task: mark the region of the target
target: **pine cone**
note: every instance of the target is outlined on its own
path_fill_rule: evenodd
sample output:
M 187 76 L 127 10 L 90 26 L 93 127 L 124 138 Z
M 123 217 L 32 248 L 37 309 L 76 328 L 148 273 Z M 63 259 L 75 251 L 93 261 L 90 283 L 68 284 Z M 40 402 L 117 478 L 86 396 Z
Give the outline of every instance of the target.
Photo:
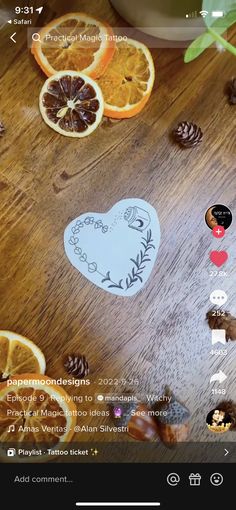
M 214 309 L 213 309 L 206 313 L 206 319 L 211 330 L 212 329 L 225 329 L 226 333 L 226 340 L 236 340 L 236 318 L 226 311 L 224 316 L 217 316 L 213 315 Z
M 5 132 L 5 128 L 4 124 L 0 121 L 0 137 L 3 136 L 4 132 Z
M 174 139 L 182 146 L 186 148 L 190 148 L 195 146 L 199 144 L 202 140 L 203 134 L 201 128 L 199 127 L 195 124 L 185 121 L 184 122 L 180 122 L 177 127 L 173 132 Z
M 64 366 L 67 372 L 74 377 L 77 378 L 81 379 L 85 377 L 89 374 L 89 370 L 88 363 L 85 357 L 86 356 L 84 356 L 80 354 L 76 355 L 74 354 L 70 354 L 72 355 L 68 355 L 66 359 L 65 358 Z
M 233 78 L 229 85 L 229 100 L 230 104 L 236 104 L 236 78 Z

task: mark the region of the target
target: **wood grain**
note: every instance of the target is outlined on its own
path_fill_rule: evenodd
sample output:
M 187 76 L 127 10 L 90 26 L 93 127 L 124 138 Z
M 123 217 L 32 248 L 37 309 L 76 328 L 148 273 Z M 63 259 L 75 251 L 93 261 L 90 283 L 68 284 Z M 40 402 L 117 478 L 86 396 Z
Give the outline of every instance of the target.
M 235 180 L 235 107 L 230 107 L 224 94 L 225 83 L 236 74 L 236 61 L 233 55 L 211 49 L 191 64 L 183 64 L 183 49 L 152 49 L 157 72 L 156 84 L 151 98 L 144 111 L 136 118 L 119 122 L 109 122 L 105 119 L 99 129 L 90 137 L 81 141 L 64 138 L 50 130 L 42 121 L 38 109 L 38 97 L 44 78 L 27 49 L 23 29 L 17 29 L 17 45 L 8 45 L 12 26 L 3 23 L 1 30 L 0 116 L 6 126 L 6 134 L 0 141 L 0 236 L 1 246 L 0 294 L 1 328 L 16 331 L 34 340 L 46 354 L 48 376 L 57 377 L 65 376 L 62 362 L 64 354 L 78 351 L 86 354 L 91 368 L 91 387 L 75 389 L 74 393 L 94 395 L 111 390 L 98 385 L 99 377 L 139 378 L 138 390 L 145 396 L 147 392 L 161 393 L 166 383 L 189 405 L 192 415 L 191 439 L 212 441 L 216 439 L 206 431 L 205 416 L 220 398 L 211 396 L 210 376 L 221 368 L 227 375 L 227 397 L 236 399 L 235 376 L 235 343 L 229 343 L 225 359 L 210 355 L 211 337 L 205 318 L 209 305 L 209 294 L 215 288 L 223 288 L 229 295 L 228 309 L 236 315 L 235 286 L 235 221 L 223 240 L 217 241 L 205 225 L 204 216 L 206 209 L 214 203 L 225 203 L 236 215 Z M 93 286 L 70 265 L 64 253 L 63 234 L 66 225 L 79 214 L 92 210 L 105 212 L 120 198 L 139 197 L 149 201 L 157 209 L 161 225 L 162 238 L 156 266 L 145 289 L 133 298 L 114 297 Z M 182 150 L 172 142 L 170 135 L 173 127 L 181 120 L 193 121 L 201 126 L 204 136 L 202 145 L 193 150 Z M 86 10 L 119 26 L 125 25 L 106 0 L 70 2 L 70 10 Z M 226 268 L 228 275 L 224 280 L 210 278 L 209 250 L 220 248 L 229 251 L 229 261 Z M 40 23 L 44 23 L 66 11 L 64 2 L 48 2 Z M 88 433 L 76 436 L 78 440 L 128 440 L 127 436 Z M 105 420 L 88 417 L 80 420 L 80 424 L 98 425 Z M 236 29 L 230 32 L 231 42 L 236 42 Z M 229 433 L 226 440 L 234 439 L 233 433 Z M 81 408 L 89 409 L 85 403 Z

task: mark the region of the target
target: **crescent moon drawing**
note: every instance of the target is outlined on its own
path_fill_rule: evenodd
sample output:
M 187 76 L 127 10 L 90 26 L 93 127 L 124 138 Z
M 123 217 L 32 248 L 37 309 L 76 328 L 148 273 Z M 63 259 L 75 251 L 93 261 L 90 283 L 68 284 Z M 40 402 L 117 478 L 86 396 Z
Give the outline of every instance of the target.
M 140 228 L 142 228 L 144 224 L 144 222 L 140 219 L 135 220 L 141 224 L 137 226 Z

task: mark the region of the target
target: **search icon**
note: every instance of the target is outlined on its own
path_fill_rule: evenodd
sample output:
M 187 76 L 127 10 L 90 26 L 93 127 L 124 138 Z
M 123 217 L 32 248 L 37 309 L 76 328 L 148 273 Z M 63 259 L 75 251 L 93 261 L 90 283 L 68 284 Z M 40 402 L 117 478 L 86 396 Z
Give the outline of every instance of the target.
M 39 33 L 33 33 L 32 36 L 32 40 L 36 42 L 39 41 L 41 42 L 41 38 Z

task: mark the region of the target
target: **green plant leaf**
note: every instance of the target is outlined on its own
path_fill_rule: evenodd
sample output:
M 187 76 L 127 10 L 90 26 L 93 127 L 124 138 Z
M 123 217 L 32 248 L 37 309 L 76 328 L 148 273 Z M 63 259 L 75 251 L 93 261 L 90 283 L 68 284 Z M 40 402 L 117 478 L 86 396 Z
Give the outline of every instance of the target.
M 236 47 L 231 44 L 215 30 L 208 28 L 209 33 L 214 37 L 215 41 L 216 41 L 224 48 L 236 56 Z
M 223 39 L 221 36 L 226 30 L 236 22 L 236 5 L 234 2 L 235 9 L 227 13 L 223 18 L 219 18 L 215 19 L 211 26 L 212 27 L 208 27 L 207 31 L 192 42 L 188 48 L 185 53 L 184 60 L 185 63 L 189 63 L 200 55 L 204 50 L 212 45 L 216 41 L 220 42 L 223 46 L 234 54 L 236 54 L 236 48 Z M 231 0 L 226 0 L 229 1 L 232 3 Z
M 195 59 L 204 52 L 204 50 L 212 45 L 214 41 L 214 37 L 210 34 L 207 32 L 205 32 L 191 43 L 189 47 L 187 49 L 184 56 L 184 63 L 188 63 Z
M 208 11 L 208 15 L 204 18 L 204 21 L 207 27 L 211 27 L 215 22 L 216 21 L 222 24 L 223 21 L 226 30 L 228 28 L 227 24 L 226 17 L 214 19 L 212 16 L 212 12 L 215 11 L 223 11 L 226 15 L 235 10 L 236 10 L 236 4 L 235 0 L 203 0 L 203 10 L 204 10 Z
M 230 12 L 226 13 L 224 17 L 215 19 L 211 24 L 212 25 L 208 25 L 208 28 L 215 29 L 218 31 L 216 32 L 222 34 L 236 22 L 236 4 L 234 4 L 234 10 L 233 8 Z

